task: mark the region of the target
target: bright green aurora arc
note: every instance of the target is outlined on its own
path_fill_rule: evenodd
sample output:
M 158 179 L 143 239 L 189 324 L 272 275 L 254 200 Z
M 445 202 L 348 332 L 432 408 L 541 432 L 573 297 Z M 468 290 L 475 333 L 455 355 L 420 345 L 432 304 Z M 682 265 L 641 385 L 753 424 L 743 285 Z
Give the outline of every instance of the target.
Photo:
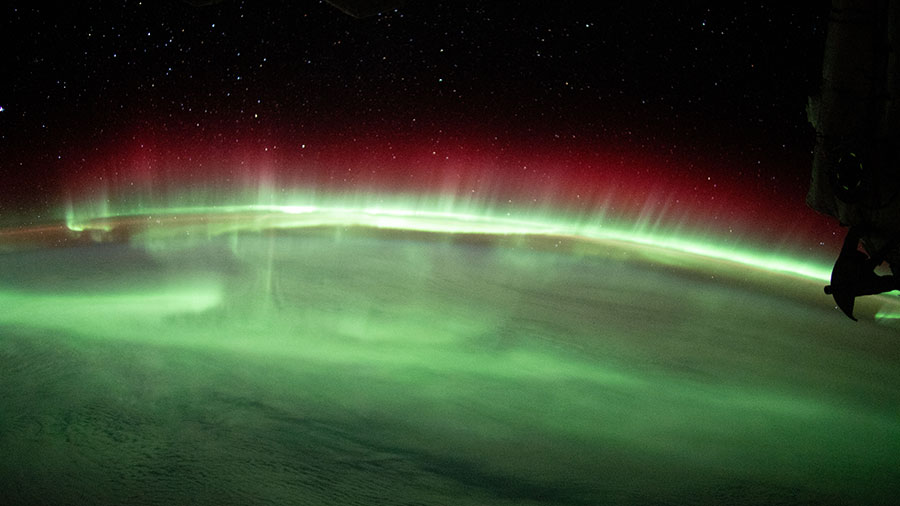
M 827 263 L 746 245 L 730 247 L 683 227 L 664 228 L 660 221 L 477 204 L 443 198 L 301 194 L 228 205 L 196 205 L 188 199 L 166 206 L 69 205 L 63 224 L 3 231 L 0 358 L 5 410 L 0 415 L 3 476 L 12 477 L 17 502 L 68 503 L 85 496 L 98 503 L 177 502 L 201 496 L 210 501 L 321 504 L 464 504 L 727 503 L 734 504 L 883 502 L 896 493 L 900 472 L 899 383 L 895 319 L 900 307 L 893 295 L 860 302 L 858 325 L 842 320 L 820 288 L 829 275 Z

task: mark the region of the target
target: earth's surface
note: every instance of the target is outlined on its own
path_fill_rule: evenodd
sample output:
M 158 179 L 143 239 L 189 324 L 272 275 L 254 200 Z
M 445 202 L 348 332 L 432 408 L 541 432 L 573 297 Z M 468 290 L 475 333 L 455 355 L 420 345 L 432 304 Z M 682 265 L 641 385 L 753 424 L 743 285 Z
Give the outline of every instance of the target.
M 0 258 L 0 496 L 8 504 L 657 504 L 813 504 L 890 503 L 900 491 L 900 342 L 896 328 L 866 319 L 855 324 L 833 309 L 818 282 L 644 246 L 549 237 L 517 241 L 489 236 L 409 234 L 326 227 L 311 230 L 231 234 L 197 241 L 172 238 L 140 244 L 118 241 L 6 252 Z

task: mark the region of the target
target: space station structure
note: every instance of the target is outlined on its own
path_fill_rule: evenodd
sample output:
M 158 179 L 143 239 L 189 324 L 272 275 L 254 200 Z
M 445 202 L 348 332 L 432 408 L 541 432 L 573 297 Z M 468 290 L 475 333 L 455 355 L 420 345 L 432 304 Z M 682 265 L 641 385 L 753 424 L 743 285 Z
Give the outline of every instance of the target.
M 852 227 L 860 233 L 863 245 L 870 256 L 888 261 L 896 273 L 900 274 L 900 63 L 898 59 L 900 39 L 900 0 L 833 0 L 828 25 L 820 91 L 810 98 L 807 107 L 808 119 L 817 132 L 810 185 L 806 203 L 816 211 L 835 217 L 842 225 Z

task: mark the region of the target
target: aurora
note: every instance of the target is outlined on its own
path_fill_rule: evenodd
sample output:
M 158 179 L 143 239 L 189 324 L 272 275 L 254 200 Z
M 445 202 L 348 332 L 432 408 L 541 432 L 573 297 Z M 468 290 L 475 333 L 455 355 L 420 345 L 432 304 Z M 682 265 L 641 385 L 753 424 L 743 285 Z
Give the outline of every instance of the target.
M 867 87 L 892 73 L 859 73 L 857 64 L 881 69 L 884 52 L 822 66 L 828 25 L 842 18 L 826 8 L 789 3 L 683 5 L 671 2 L 588 3 L 331 1 L 269 3 L 222 0 L 5 5 L 0 27 L 13 43 L 5 52 L 0 123 L 0 495 L 7 504 L 89 504 L 506 505 L 890 504 L 900 493 L 900 298 L 896 292 L 856 297 L 852 322 L 835 305 L 853 286 L 831 275 L 838 251 L 851 258 L 858 217 L 896 205 L 890 171 L 870 171 L 878 160 L 843 134 L 893 106 Z M 837 215 L 830 194 L 835 180 L 847 186 L 834 196 L 864 212 Z M 869 30 L 846 31 L 863 40 L 890 24 L 878 18 Z M 862 93 L 851 108 L 833 105 L 838 94 Z M 822 72 L 842 68 L 853 87 Z M 823 77 L 835 92 L 811 97 Z M 867 256 L 881 260 L 880 250 L 861 238 Z
M 749 504 L 785 488 L 880 500 L 887 491 L 862 485 L 868 476 L 891 481 L 900 438 L 889 406 L 873 399 L 894 395 L 886 386 L 900 379 L 890 362 L 869 355 L 893 344 L 896 330 L 886 314 L 900 313 L 893 297 L 879 297 L 857 311 L 870 316 L 852 334 L 828 321 L 834 310 L 820 291 L 820 271 L 776 257 L 706 250 L 702 243 L 598 227 L 596 231 L 571 223 L 474 214 L 307 205 L 153 209 L 140 214 L 71 219 L 65 233 L 90 237 L 63 247 L 12 250 L 0 256 L 3 344 L 4 372 L 0 377 L 9 407 L 0 418 L 20 476 L 38 477 L 42 460 L 27 458 L 66 444 L 89 445 L 90 461 L 78 461 L 78 480 L 57 479 L 52 497 L 65 498 L 101 481 L 112 498 L 145 488 L 172 499 L 196 494 L 191 476 L 214 475 L 222 494 L 237 495 L 265 475 L 267 497 L 302 496 L 326 503 L 346 494 L 400 495 L 432 503 L 463 495 L 473 502 L 518 503 L 527 494 L 565 505 L 601 498 L 616 500 L 677 497 L 688 493 L 707 501 L 727 493 L 732 502 Z M 399 489 L 385 489 L 384 476 L 414 472 L 419 478 Z M 152 470 L 176 463 L 178 471 L 144 473 L 132 467 L 137 460 Z M 698 473 L 713 473 L 703 486 L 687 478 Z M 323 477 L 336 484 L 323 489 L 313 484 Z M 47 403 L 29 403 L 38 390 Z M 797 325 L 814 331 L 797 335 Z

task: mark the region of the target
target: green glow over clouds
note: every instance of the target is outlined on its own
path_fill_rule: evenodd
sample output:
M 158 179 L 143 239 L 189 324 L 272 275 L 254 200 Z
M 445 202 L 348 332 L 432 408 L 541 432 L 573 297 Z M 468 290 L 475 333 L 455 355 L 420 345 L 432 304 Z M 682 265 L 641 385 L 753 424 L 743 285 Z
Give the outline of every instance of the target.
M 870 483 L 896 483 L 900 432 L 895 416 L 900 380 L 893 329 L 864 322 L 853 324 L 814 297 L 788 297 L 797 287 L 818 293 L 818 281 L 764 273 L 768 287 L 734 285 L 730 279 L 702 275 L 709 261 L 695 255 L 641 256 L 644 246 L 611 241 L 590 243 L 609 254 L 580 255 L 540 249 L 442 241 L 306 227 L 279 234 L 251 232 L 245 221 L 269 231 L 272 224 L 383 219 L 385 213 L 280 212 L 238 209 L 238 232 L 214 221 L 178 228 L 165 220 L 133 235 L 130 241 L 0 255 L 1 282 L 0 355 L 8 366 L 0 374 L 6 408 L 0 415 L 6 466 L 5 476 L 36 476 L 47 452 L 57 452 L 60 467 L 77 461 L 77 472 L 61 471 L 54 490 L 76 493 L 97 482 L 116 500 L 122 484 L 164 492 L 173 502 L 198 493 L 192 476 L 211 476 L 217 490 L 273 498 L 286 494 L 327 502 L 352 497 L 443 502 L 514 504 L 535 496 L 555 505 L 606 502 L 622 496 L 654 502 L 689 496 L 711 501 L 728 489 L 729 503 L 754 503 L 771 496 L 880 500 L 894 491 Z M 523 230 L 529 223 L 419 214 L 427 229 Z M 407 476 L 392 492 L 381 488 L 384 477 Z M 391 231 L 411 216 L 389 215 Z M 176 475 L 158 474 L 167 466 L 180 469 Z
M 877 502 L 894 495 L 898 480 L 900 380 L 894 297 L 872 297 L 858 303 L 861 323 L 849 323 L 820 289 L 831 270 L 823 260 L 705 233 L 657 219 L 628 220 L 611 212 L 578 213 L 432 198 L 292 196 L 279 203 L 270 195 L 251 205 L 201 205 L 193 198 L 169 206 L 69 205 L 64 232 L 73 239 L 71 247 L 7 250 L 0 263 L 0 359 L 11 366 L 0 372 L 0 390 L 7 392 L 0 416 L 0 451 L 9 456 L 0 473 L 36 480 L 51 453 L 60 467 L 56 503 L 87 493 L 84 484 L 102 484 L 112 502 L 127 502 L 131 489 L 164 490 L 167 503 L 197 495 L 195 476 L 203 476 L 225 495 L 332 503 L 352 498 L 463 504 L 677 502 L 681 498 L 749 504 L 805 496 L 816 502 Z

